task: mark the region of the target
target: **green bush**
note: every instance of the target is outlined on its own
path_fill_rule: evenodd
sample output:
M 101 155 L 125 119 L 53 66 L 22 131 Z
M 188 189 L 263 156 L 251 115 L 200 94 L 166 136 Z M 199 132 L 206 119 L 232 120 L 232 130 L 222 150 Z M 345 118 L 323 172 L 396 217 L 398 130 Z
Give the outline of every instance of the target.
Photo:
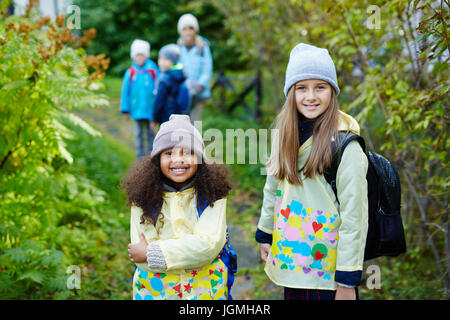
M 131 152 L 119 150 L 112 141 L 99 136 L 98 132 L 69 110 L 90 107 L 102 107 L 110 105 L 106 96 L 93 91 L 94 78 L 89 73 L 84 58 L 84 49 L 72 49 L 67 44 L 67 30 L 45 21 L 19 16 L 12 16 L 0 22 L 0 166 L 0 297 L 7 299 L 60 299 L 74 297 L 107 297 L 105 287 L 96 287 L 87 279 L 86 291 L 68 290 L 66 268 L 71 265 L 79 265 L 85 276 L 89 266 L 98 265 L 92 273 L 107 279 L 102 272 L 108 272 L 114 257 L 126 250 L 128 220 L 123 213 L 125 201 L 123 195 L 117 188 L 121 176 L 133 157 Z M 98 151 L 102 148 L 111 152 L 106 158 Z

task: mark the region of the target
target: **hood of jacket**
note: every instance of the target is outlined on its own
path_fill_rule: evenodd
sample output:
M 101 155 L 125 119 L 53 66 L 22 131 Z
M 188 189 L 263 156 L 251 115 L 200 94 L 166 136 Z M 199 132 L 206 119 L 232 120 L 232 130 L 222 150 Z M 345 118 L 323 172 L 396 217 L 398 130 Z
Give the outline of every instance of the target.
M 164 79 L 169 85 L 172 84 L 177 84 L 181 83 L 186 80 L 186 76 L 183 69 L 181 65 L 175 65 L 175 66 L 168 70 L 164 72 Z
M 347 130 L 359 135 L 360 133 L 360 127 L 357 121 L 351 116 L 339 110 L 339 116 L 338 131 L 347 131 Z
M 167 74 L 173 81 L 178 82 L 183 82 L 186 78 L 185 74 L 184 73 L 183 69 L 169 69 L 167 72 Z

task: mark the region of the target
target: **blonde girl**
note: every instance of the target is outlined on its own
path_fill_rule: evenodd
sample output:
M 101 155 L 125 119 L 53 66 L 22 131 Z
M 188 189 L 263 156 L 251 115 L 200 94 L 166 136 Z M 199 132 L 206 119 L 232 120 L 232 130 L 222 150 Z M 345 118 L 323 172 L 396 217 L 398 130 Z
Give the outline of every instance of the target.
M 352 141 L 344 151 L 337 173 L 336 185 L 339 203 L 330 185 L 324 179 L 324 172 L 331 164 L 339 130 L 359 134 L 359 125 L 352 117 L 339 110 L 337 99 L 340 90 L 338 86 L 335 66 L 327 50 L 300 42 L 291 52 L 286 74 L 284 91 L 286 101 L 274 124 L 279 134 L 272 147 L 271 156 L 267 164 L 268 174 L 264 190 L 264 196 L 260 219 L 255 238 L 260 244 L 261 257 L 265 263 L 265 272 L 274 283 L 284 287 L 284 299 L 328 300 L 337 299 L 358 299 L 357 287 L 360 283 L 362 273 L 365 243 L 368 225 L 367 174 L 368 160 L 357 141 Z

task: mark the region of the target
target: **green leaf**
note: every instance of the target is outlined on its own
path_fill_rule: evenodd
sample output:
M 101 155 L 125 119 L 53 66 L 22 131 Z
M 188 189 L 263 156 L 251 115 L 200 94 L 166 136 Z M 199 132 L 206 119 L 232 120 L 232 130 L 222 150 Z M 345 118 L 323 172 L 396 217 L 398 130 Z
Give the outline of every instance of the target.
M 39 271 L 35 270 L 31 270 L 23 273 L 18 277 L 18 280 L 24 280 L 28 279 L 34 282 L 42 284 L 45 278 L 43 273 Z
M 0 88 L 0 90 L 16 90 L 24 87 L 30 84 L 28 80 L 16 80 L 18 81 L 13 81 L 6 84 Z
M 72 113 L 69 113 L 64 116 L 68 119 L 68 120 L 77 125 L 87 132 L 88 133 L 93 136 L 101 136 L 101 132 L 95 129 L 85 121 L 83 119 Z
M 42 258 L 41 263 L 42 266 L 46 265 L 48 266 L 54 264 L 52 265 L 57 265 L 60 261 L 64 254 L 63 253 L 63 252 L 56 250 L 54 250 L 50 252 L 52 253 L 46 255 Z

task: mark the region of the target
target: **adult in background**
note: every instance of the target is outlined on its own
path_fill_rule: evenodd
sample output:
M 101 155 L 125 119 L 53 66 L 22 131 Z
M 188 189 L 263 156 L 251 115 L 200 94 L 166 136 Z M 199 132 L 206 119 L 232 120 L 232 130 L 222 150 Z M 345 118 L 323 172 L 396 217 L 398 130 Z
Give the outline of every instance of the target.
M 204 102 L 206 99 L 211 97 L 210 81 L 212 76 L 213 68 L 213 63 L 211 53 L 209 46 L 209 41 L 205 38 L 198 35 L 199 29 L 199 23 L 195 16 L 188 13 L 180 16 L 177 27 L 180 37 L 177 42 L 180 47 L 180 63 L 184 66 L 187 77 L 186 82 L 190 92 L 191 98 L 191 106 L 190 117 L 192 122 L 201 120 L 201 118 Z

